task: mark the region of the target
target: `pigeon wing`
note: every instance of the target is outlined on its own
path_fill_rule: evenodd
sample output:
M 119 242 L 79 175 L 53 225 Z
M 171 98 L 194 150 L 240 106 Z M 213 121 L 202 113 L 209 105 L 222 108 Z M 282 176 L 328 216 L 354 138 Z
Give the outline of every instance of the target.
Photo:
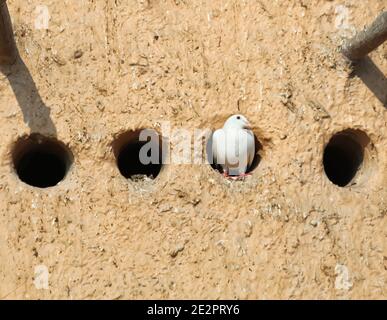
M 215 164 L 219 164 L 219 161 L 223 161 L 221 160 L 225 158 L 225 147 L 224 134 L 223 129 L 219 129 L 214 132 L 214 133 L 212 137 L 212 145 L 213 163 Z

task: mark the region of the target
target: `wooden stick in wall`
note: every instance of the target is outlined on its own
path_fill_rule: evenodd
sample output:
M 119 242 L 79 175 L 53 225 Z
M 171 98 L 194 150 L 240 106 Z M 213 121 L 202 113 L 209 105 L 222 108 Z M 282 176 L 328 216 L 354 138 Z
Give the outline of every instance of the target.
M 374 50 L 387 40 L 387 11 L 383 11 L 369 27 L 362 31 L 357 33 L 355 36 L 347 41 L 342 48 L 342 53 L 350 60 L 354 62 L 359 60 L 363 58 L 372 51 Z
M 0 65 L 8 64 L 12 64 L 15 62 L 17 53 L 16 52 L 16 46 L 13 34 L 13 31 L 10 17 L 7 5 L 5 0 L 0 0 Z

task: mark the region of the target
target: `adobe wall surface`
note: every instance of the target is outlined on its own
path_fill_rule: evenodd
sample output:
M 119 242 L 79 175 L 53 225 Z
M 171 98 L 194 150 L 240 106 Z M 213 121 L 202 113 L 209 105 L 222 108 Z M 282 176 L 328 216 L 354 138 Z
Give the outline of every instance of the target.
M 387 254 L 386 178 L 387 155 L 386 102 L 387 43 L 374 52 L 361 72 L 362 79 L 353 75 L 336 50 L 342 40 L 371 22 L 386 6 L 385 0 L 351 1 L 288 1 L 208 0 L 66 1 L 9 0 L 8 4 L 21 57 L 25 63 L 6 68 L 0 76 L 0 157 L 0 298 L 60 299 L 221 298 L 227 299 L 302 298 L 386 298 Z M 242 112 L 256 126 L 255 133 L 263 146 L 260 165 L 243 181 L 228 181 L 208 165 L 176 164 L 165 165 L 155 181 L 137 183 L 121 177 L 110 145 L 117 135 L 128 130 L 158 127 L 164 121 L 170 121 L 173 129 L 220 128 L 227 116 Z M 66 178 L 56 187 L 44 189 L 33 188 L 19 181 L 13 167 L 12 148 L 16 140 L 32 131 L 56 137 L 71 148 L 75 160 Z M 348 128 L 362 130 L 371 139 L 361 173 L 355 184 L 341 188 L 327 180 L 322 164 L 323 149 L 334 133 Z M 40 289 L 37 280 L 41 266 L 49 268 L 49 289 Z M 39 5 L 47 5 L 50 15 L 48 30 L 39 29 L 38 15 L 44 10 Z

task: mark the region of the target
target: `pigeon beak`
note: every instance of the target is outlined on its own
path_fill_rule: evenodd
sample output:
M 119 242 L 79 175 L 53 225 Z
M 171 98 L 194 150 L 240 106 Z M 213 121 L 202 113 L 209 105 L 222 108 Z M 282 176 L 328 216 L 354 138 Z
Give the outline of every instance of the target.
M 252 127 L 250 123 L 248 122 L 244 127 L 245 129 L 250 130 L 252 129 Z

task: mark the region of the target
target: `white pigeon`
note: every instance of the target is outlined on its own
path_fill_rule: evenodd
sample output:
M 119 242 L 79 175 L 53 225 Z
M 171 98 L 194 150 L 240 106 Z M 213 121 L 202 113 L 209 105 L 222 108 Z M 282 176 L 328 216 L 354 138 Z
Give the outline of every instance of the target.
M 224 176 L 245 176 L 252 164 L 255 156 L 255 139 L 249 121 L 242 115 L 234 115 L 229 117 L 222 128 L 215 131 L 212 137 L 212 145 L 213 163 L 222 166 Z

